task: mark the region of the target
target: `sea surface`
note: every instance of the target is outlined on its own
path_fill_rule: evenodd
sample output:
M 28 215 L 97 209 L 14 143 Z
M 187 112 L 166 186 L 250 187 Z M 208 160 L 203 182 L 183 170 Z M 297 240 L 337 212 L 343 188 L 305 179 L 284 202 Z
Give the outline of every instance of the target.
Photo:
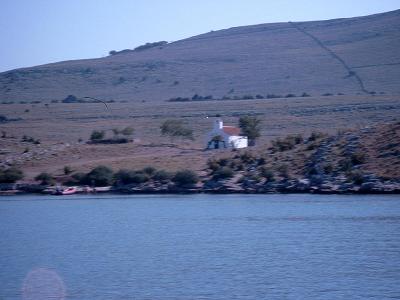
M 380 299 L 400 299 L 400 196 L 270 195 L 167 195 L 123 196 L 117 195 L 75 196 L 13 196 L 0 198 L 0 299 L 204 299 Z

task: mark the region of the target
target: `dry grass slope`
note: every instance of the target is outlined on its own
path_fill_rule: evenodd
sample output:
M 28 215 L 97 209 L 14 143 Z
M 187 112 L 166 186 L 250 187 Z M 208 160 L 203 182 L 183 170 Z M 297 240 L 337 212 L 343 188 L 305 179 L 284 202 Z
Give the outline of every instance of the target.
M 239 27 L 216 31 L 140 51 L 129 51 L 103 58 L 60 62 L 46 65 L 9 71 L 0 74 L 0 101 L 61 100 L 71 93 L 79 97 L 88 96 L 129 101 L 161 101 L 174 97 L 191 97 L 196 94 L 201 95 L 212 95 L 216 98 L 262 94 L 278 94 L 285 95 L 291 93 L 299 95 L 305 92 L 314 96 L 330 93 L 356 94 L 369 92 L 395 94 L 400 93 L 400 10 L 392 12 L 364 17 L 313 22 L 265 24 Z

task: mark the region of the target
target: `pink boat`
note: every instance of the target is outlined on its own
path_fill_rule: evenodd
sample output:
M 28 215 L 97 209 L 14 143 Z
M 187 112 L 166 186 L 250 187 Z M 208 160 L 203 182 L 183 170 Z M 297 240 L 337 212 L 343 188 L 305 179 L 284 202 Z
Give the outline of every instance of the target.
M 71 195 L 76 193 L 77 192 L 77 188 L 75 187 L 69 187 L 65 189 L 57 190 L 55 193 L 55 195 Z

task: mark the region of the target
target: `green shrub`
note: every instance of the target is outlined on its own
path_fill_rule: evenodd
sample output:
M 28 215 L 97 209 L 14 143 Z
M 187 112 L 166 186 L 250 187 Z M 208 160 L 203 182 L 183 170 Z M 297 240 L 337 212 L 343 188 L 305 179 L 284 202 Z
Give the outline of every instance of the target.
M 249 146 L 254 146 L 256 142 L 256 140 L 260 137 L 261 133 L 261 119 L 255 116 L 241 116 L 239 120 L 239 126 L 243 134 L 248 137 L 249 142 Z
M 92 141 L 97 141 L 101 140 L 105 137 L 105 133 L 102 129 L 102 131 L 93 130 L 91 134 L 90 139 Z
M 227 179 L 233 177 L 234 173 L 234 171 L 229 167 L 226 166 L 222 167 L 215 172 L 214 171 L 213 178 L 213 179 L 217 179 L 215 180 L 222 179 Z
M 0 169 L 0 183 L 14 183 L 19 180 L 21 180 L 24 176 L 23 172 L 19 169 L 12 167 L 11 168 L 5 169 Z
M 53 183 L 54 181 L 54 179 L 52 175 L 46 172 L 43 172 L 41 173 L 34 178 L 36 179 L 34 180 L 42 182 L 39 184 L 44 185 L 49 185 Z
M 217 161 L 217 162 L 219 165 L 220 166 L 227 166 L 230 161 L 230 159 L 226 158 L 222 158 Z
M 267 168 L 264 167 L 260 169 L 260 173 L 262 177 L 264 177 L 267 181 L 268 182 L 273 182 L 275 180 L 273 171 Z
M 25 134 L 22 138 L 21 142 L 27 142 L 32 143 L 37 145 L 41 143 L 39 139 L 35 139 L 32 137 L 30 137 L 26 135 Z
M 260 157 L 258 160 L 257 164 L 259 165 L 257 166 L 265 165 L 266 163 L 266 159 L 264 157 Z
M 172 180 L 176 185 L 181 186 L 189 185 L 193 185 L 197 183 L 199 179 L 196 173 L 190 170 L 181 170 L 183 171 L 178 171 L 172 179 Z
M 308 141 L 315 141 L 322 138 L 326 136 L 325 134 L 321 132 L 313 131 L 308 139 Z
M 114 175 L 115 180 L 123 184 L 143 183 L 148 181 L 149 180 L 149 176 L 142 172 L 138 171 L 131 170 L 121 169 Z
M 172 174 L 164 170 L 159 170 L 155 172 L 153 176 L 153 180 L 158 181 L 165 181 L 169 180 L 173 177 Z
M 328 174 L 332 173 L 334 169 L 332 164 L 328 163 L 324 165 L 323 168 L 324 172 L 327 174 Z
M 347 173 L 346 176 L 347 180 L 351 182 L 352 182 L 357 185 L 362 185 L 360 184 L 364 183 L 364 178 L 362 172 L 357 170 L 358 171 L 352 171 Z
M 143 173 L 148 175 L 151 176 L 156 172 L 156 169 L 154 167 L 148 166 L 142 169 L 142 171 Z
M 366 158 L 365 153 L 361 152 L 362 151 L 358 151 L 354 153 L 353 153 L 350 158 L 353 165 L 357 165 L 362 164 L 366 161 Z
M 241 161 L 245 163 L 253 163 L 256 159 L 251 153 L 247 152 L 246 152 L 240 155 L 240 157 Z
M 339 167 L 341 170 L 346 172 L 351 170 L 353 168 L 353 164 L 351 158 L 346 157 L 346 158 L 343 159 L 339 161 Z
M 178 137 L 183 139 L 187 139 L 194 140 L 193 134 L 193 130 L 189 128 L 184 125 L 183 121 L 179 120 L 172 119 L 164 121 L 160 128 L 162 136 L 168 136 L 172 139 Z
M 63 171 L 65 175 L 68 175 L 72 173 L 72 168 L 69 166 L 64 166 Z
M 207 162 L 208 168 L 212 170 L 213 171 L 217 171 L 215 170 L 219 169 L 220 166 L 218 162 L 214 159 L 209 159 Z
M 288 178 L 289 176 L 288 169 L 289 171 L 288 165 L 284 164 L 280 164 L 282 165 L 277 166 L 276 170 L 278 171 L 280 176 L 284 178 Z
M 85 180 L 86 176 L 86 174 L 82 172 L 79 172 L 75 173 L 71 175 L 72 179 L 78 183 L 86 184 Z
M 98 186 L 107 186 L 112 184 L 113 180 L 113 171 L 109 168 L 105 166 L 98 166 L 90 171 L 85 177 L 85 182 L 88 184 Z
M 287 151 L 292 149 L 296 146 L 295 145 L 299 144 L 303 142 L 303 137 L 299 134 L 295 135 L 289 135 L 282 139 L 278 138 L 274 140 L 271 141 L 272 145 L 272 150 L 281 152 L 283 151 Z
M 125 127 L 125 128 L 121 130 L 121 134 L 126 136 L 130 136 L 133 135 L 134 131 L 134 128 L 130 127 Z
M 139 47 L 134 48 L 134 51 L 141 51 L 152 48 L 157 47 L 161 47 L 169 43 L 166 41 L 160 41 L 158 42 L 150 42 L 143 45 L 137 46 Z M 115 51 L 116 52 L 111 53 L 111 50 L 110 53 L 108 54 L 113 55 L 117 54 L 119 53 Z M 112 50 L 113 51 L 115 50 Z

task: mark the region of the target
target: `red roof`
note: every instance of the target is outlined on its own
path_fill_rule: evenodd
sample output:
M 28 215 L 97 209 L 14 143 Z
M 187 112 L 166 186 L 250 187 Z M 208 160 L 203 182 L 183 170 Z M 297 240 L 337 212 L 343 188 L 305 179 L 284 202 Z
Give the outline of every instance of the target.
M 223 126 L 223 129 L 224 133 L 225 133 L 232 136 L 239 136 L 241 131 L 240 130 L 239 128 L 232 126 Z

